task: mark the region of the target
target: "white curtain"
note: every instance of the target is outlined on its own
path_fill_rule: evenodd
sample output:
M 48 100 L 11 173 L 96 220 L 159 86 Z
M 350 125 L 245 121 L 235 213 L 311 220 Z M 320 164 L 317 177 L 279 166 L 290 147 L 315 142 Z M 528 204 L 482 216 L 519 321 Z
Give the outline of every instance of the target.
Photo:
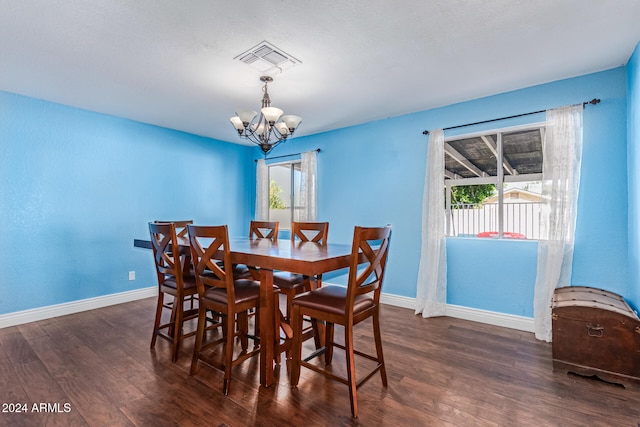
M 422 217 L 422 241 L 421 254 L 417 281 L 416 314 L 422 313 L 423 317 L 445 316 L 446 306 L 446 249 L 445 226 L 444 185 L 444 133 L 441 129 L 430 132 L 427 154 L 427 161 L 423 196 Z
M 297 189 L 299 197 L 299 203 L 294 212 L 294 221 L 315 221 L 317 218 L 317 160 L 316 151 L 301 153 L 301 178 L 299 182 L 299 188 Z
M 551 307 L 554 289 L 570 285 L 574 246 L 574 239 L 580 176 L 580 170 L 582 150 L 582 119 L 583 105 L 547 110 L 546 117 L 545 138 L 543 144 L 543 167 L 542 200 L 540 217 L 541 237 L 538 244 L 538 256 L 537 273 L 534 292 L 534 319 L 535 335 L 537 339 L 551 342 L 552 336 Z
M 255 220 L 260 221 L 268 221 L 269 215 L 269 173 L 268 168 L 264 159 L 259 159 L 257 162 L 256 177 L 256 197 Z

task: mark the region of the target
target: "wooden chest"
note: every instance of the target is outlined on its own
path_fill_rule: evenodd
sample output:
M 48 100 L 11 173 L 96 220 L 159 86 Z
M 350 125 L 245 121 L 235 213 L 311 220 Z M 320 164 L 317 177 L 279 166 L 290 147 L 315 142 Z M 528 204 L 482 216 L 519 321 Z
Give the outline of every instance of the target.
M 567 371 L 582 375 L 594 375 L 603 380 L 621 384 L 627 387 L 640 388 L 640 320 L 621 296 L 605 290 L 579 286 L 557 288 L 554 294 L 552 310 L 552 345 L 554 369 Z

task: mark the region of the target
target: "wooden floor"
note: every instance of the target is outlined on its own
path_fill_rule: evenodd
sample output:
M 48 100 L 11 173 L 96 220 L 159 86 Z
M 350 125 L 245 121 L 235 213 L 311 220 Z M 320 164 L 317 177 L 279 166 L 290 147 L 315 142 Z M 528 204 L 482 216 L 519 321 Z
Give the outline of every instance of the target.
M 278 373 L 278 384 L 268 388 L 259 388 L 258 359 L 254 358 L 234 370 L 230 394 L 222 396 L 222 374 L 202 364 L 196 376 L 189 376 L 191 341 L 187 342 L 177 363 L 170 363 L 169 343 L 160 339 L 154 351 L 148 350 L 155 300 L 148 299 L 0 330 L 0 425 L 5 426 L 295 426 L 336 426 L 340 425 L 391 426 L 640 426 L 640 392 L 596 380 L 552 371 L 550 344 L 535 341 L 532 334 L 450 318 L 423 319 L 407 309 L 384 306 L 382 313 L 383 340 L 389 383 L 386 390 L 377 375 L 359 389 L 360 417 L 351 419 L 347 387 L 304 369 L 298 389 L 289 388 L 285 367 Z M 370 324 L 366 322 L 355 329 L 360 349 L 372 349 Z M 333 364 L 337 371 L 345 359 L 337 349 Z M 16 414 L 16 404 L 27 412 Z

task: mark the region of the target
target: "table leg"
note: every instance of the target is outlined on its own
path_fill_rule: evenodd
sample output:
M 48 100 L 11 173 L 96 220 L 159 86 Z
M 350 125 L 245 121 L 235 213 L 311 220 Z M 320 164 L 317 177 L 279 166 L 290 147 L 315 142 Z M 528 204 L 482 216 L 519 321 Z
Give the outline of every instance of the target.
M 275 317 L 275 311 L 273 281 L 273 271 L 264 268 L 260 268 L 260 311 L 259 315 L 260 329 L 260 384 L 266 387 L 270 386 L 275 382 L 274 375 L 274 353 L 275 333 L 274 329 Z

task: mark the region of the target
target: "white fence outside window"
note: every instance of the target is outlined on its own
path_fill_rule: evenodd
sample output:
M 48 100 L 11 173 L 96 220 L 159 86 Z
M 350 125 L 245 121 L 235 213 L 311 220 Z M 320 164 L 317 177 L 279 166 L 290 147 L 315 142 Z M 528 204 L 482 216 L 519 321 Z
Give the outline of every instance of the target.
M 450 224 L 449 235 L 463 237 L 483 237 L 478 234 L 483 233 L 491 233 L 491 238 L 498 233 L 498 211 L 499 207 L 497 203 L 488 203 L 480 206 L 472 205 L 458 205 L 450 210 Z M 539 213 L 541 204 L 537 202 L 530 202 L 526 203 L 503 203 L 503 229 L 505 238 L 523 238 L 535 240 L 539 239 L 540 235 Z

